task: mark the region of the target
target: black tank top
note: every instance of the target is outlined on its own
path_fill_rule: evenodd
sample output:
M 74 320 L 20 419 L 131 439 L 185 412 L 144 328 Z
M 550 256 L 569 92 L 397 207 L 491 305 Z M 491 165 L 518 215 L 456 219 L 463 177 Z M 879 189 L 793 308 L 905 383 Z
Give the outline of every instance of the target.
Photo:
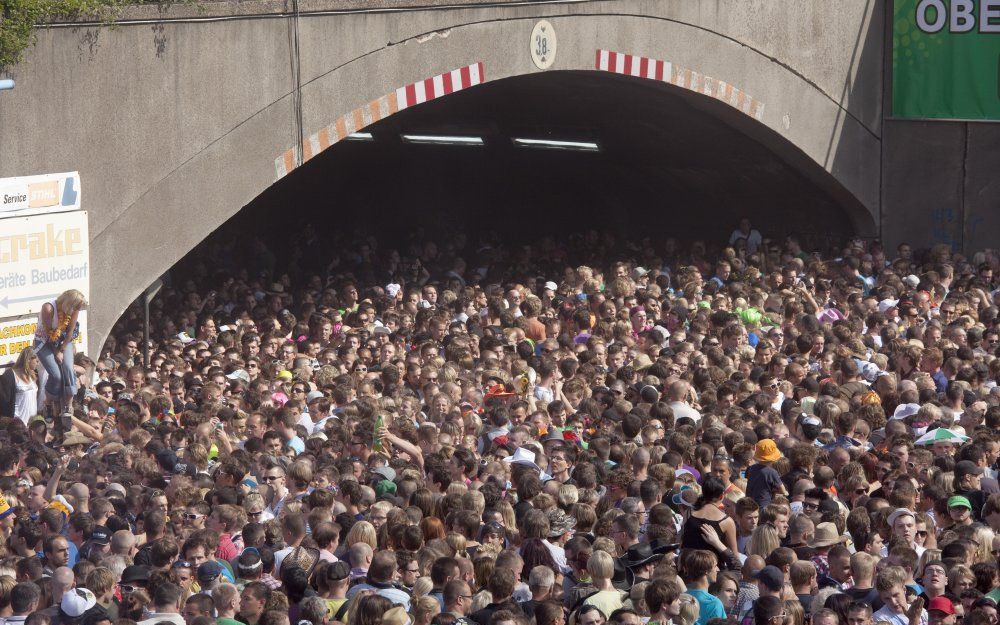
M 701 529 L 702 525 L 709 525 L 715 529 L 720 539 L 724 541 L 725 533 L 721 527 L 721 523 L 730 517 L 726 516 L 717 521 L 700 518 L 690 515 L 684 524 L 681 536 L 681 548 L 686 550 L 689 549 L 698 549 L 711 551 L 721 558 L 723 553 L 708 543 L 702 536 Z

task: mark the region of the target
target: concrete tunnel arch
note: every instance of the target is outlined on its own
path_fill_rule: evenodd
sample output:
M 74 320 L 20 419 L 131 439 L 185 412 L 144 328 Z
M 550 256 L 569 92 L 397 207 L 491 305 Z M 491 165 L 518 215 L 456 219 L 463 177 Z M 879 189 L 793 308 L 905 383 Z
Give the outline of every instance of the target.
M 488 83 L 542 73 L 532 62 L 528 43 L 536 18 L 457 25 L 376 49 L 345 63 L 322 58 L 322 48 L 303 50 L 301 101 L 303 142 L 296 141 L 297 128 L 289 132 L 293 97 L 280 98 L 157 183 L 97 234 L 91 244 L 95 267 L 105 260 L 116 263 L 116 271 L 94 275 L 93 289 L 103 296 L 93 306 L 90 350 L 96 352 L 122 311 L 154 280 L 209 234 L 267 189 L 352 133 L 413 107 Z M 874 235 L 878 221 L 879 140 L 864 124 L 813 83 L 768 56 L 730 38 L 695 26 L 651 17 L 605 15 L 549 17 L 559 39 L 555 61 L 548 73 L 585 72 L 668 92 L 705 104 L 721 119 L 772 150 L 836 197 L 858 235 Z M 139 221 L 172 230 L 175 243 L 156 254 L 137 253 L 122 264 L 121 245 L 137 238 L 132 230 Z M 210 212 L 192 206 L 174 190 L 179 186 L 213 186 Z M 836 161 L 841 152 L 853 155 L 849 164 Z M 240 166 L 237 155 L 252 158 L 250 166 Z

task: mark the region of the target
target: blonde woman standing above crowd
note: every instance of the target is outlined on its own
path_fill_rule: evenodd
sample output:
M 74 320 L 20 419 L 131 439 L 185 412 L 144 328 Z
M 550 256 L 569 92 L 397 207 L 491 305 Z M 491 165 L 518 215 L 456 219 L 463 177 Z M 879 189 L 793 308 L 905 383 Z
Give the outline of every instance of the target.
M 47 374 L 45 385 L 46 407 L 51 415 L 68 409 L 77 390 L 77 379 L 73 369 L 75 349 L 74 342 L 79 335 L 79 313 L 86 308 L 87 304 L 85 297 L 79 290 L 72 289 L 64 292 L 53 300 L 44 304 L 41 309 L 35 334 L 33 348 L 37 357 Z

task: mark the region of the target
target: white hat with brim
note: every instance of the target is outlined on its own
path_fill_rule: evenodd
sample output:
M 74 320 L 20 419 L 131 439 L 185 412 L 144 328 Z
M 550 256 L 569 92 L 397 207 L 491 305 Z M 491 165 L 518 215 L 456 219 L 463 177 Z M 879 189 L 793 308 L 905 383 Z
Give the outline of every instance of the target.
M 540 467 L 535 462 L 535 454 L 529 450 L 522 448 L 518 448 L 512 455 L 503 459 L 504 462 L 511 464 L 517 464 L 529 466 L 536 470 L 541 471 Z
M 901 404 L 896 407 L 891 418 L 893 420 L 901 420 L 917 414 L 920 409 L 920 405 L 915 403 L 908 403 L 904 404 Z

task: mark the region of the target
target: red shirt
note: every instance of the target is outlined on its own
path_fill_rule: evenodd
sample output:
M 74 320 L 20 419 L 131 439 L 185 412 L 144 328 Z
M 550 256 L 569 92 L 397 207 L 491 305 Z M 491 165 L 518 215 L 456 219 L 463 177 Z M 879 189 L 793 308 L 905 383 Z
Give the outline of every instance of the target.
M 239 551 L 228 533 L 224 533 L 220 535 L 219 547 L 216 552 L 216 558 L 228 561 L 232 560 L 239 556 Z

